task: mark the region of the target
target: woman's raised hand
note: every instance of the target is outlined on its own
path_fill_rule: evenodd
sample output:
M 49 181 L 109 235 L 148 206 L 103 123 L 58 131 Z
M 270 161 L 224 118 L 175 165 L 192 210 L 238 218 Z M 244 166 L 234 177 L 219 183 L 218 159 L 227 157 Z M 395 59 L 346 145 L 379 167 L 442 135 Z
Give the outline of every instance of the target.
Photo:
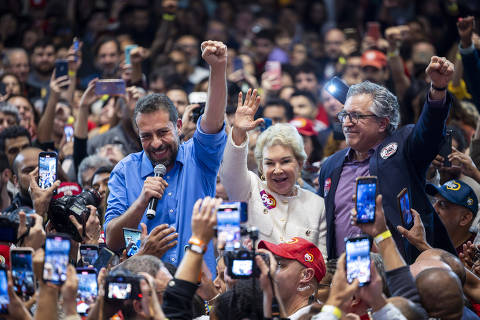
M 246 94 L 245 101 L 243 101 L 243 96 L 242 92 L 239 93 L 238 98 L 238 103 L 237 108 L 234 119 L 234 123 L 233 127 L 241 131 L 246 132 L 254 129 L 265 121 L 261 118 L 254 120 L 254 117 L 256 113 L 260 103 L 260 96 L 257 96 L 257 90 L 249 89 Z

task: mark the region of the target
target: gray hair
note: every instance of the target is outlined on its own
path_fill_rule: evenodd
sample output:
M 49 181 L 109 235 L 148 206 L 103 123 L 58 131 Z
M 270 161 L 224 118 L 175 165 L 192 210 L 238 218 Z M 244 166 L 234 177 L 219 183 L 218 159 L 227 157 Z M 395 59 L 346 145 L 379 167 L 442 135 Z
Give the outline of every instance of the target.
M 7 102 L 4 102 L 0 103 L 0 112 L 6 114 L 6 115 L 10 115 L 14 117 L 16 122 L 15 125 L 18 125 L 20 121 L 20 118 L 19 113 L 17 108 L 11 104 Z
M 254 152 L 255 157 L 259 170 L 262 174 L 263 152 L 265 147 L 271 147 L 276 145 L 280 145 L 291 148 L 292 151 L 297 161 L 305 161 L 307 157 L 306 153 L 305 153 L 303 140 L 297 129 L 293 125 L 286 123 L 277 123 L 260 134 L 257 140 Z
M 373 102 L 369 110 L 378 117 L 381 118 L 386 118 L 389 120 L 389 124 L 387 128 L 389 134 L 396 130 L 400 121 L 399 104 L 395 95 L 384 87 L 368 81 L 365 81 L 361 83 L 353 85 L 348 89 L 347 99 L 352 96 L 363 94 L 368 94 L 372 96 Z
M 139 274 L 140 272 L 144 272 L 150 275 L 155 278 L 158 271 L 164 268 L 164 263 L 158 258 L 154 256 L 150 255 L 134 255 L 115 267 L 114 269 L 121 268 L 129 271 L 135 274 Z M 169 274 L 167 269 L 164 271 Z
M 7 49 L 6 53 L 3 58 L 3 63 L 5 67 L 10 67 L 11 65 L 11 63 L 10 58 L 12 54 L 17 53 L 22 53 L 26 55 L 27 59 L 27 61 L 29 56 L 26 50 L 22 48 L 12 48 L 8 50 Z
M 92 182 L 83 181 L 83 173 L 88 170 L 90 169 L 94 169 L 94 172 L 95 171 L 101 167 L 106 167 L 113 166 L 112 162 L 108 159 L 95 154 L 87 157 L 82 160 L 78 168 L 77 176 L 78 182 L 83 188 L 87 183 L 91 183 Z

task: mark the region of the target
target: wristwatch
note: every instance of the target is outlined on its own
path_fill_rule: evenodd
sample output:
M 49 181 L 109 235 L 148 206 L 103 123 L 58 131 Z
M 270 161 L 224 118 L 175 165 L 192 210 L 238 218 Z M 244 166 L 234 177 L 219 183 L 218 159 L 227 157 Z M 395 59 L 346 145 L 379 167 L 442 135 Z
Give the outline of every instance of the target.
M 196 253 L 201 254 L 203 255 L 204 253 L 203 248 L 199 246 L 194 244 L 190 244 L 186 247 L 190 250 Z
M 201 254 L 203 254 L 205 253 L 207 249 L 207 245 L 202 241 L 201 240 L 194 237 L 191 237 L 189 241 L 188 242 L 189 246 L 187 247 L 194 252 Z

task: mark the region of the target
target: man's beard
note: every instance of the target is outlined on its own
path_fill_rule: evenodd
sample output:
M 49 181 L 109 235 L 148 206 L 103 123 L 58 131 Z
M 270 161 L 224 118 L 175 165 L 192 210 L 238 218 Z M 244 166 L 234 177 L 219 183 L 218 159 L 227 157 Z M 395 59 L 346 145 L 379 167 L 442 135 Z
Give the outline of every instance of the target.
M 162 164 L 166 167 L 168 168 L 171 164 L 173 164 L 175 160 L 178 153 L 178 149 L 179 147 L 180 141 L 178 137 L 176 137 L 176 144 L 174 145 L 169 145 L 165 148 L 169 149 L 171 154 L 168 158 L 160 160 L 153 159 L 153 156 L 151 156 L 151 152 L 152 153 L 159 150 L 161 148 L 158 148 L 154 150 L 150 149 L 147 153 L 147 156 L 150 160 L 154 168 L 157 164 Z
M 35 71 L 39 74 L 43 76 L 50 76 L 52 73 L 54 69 L 54 66 L 51 67 L 47 69 L 43 68 L 41 68 L 37 66 L 36 68 L 35 66 Z

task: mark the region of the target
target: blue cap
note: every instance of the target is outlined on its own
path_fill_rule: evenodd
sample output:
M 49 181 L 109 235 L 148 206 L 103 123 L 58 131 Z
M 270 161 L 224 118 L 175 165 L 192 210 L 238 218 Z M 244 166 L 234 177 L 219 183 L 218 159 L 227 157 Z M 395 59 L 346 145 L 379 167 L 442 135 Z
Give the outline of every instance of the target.
M 478 200 L 476 195 L 473 190 L 469 185 L 464 182 L 460 180 L 449 180 L 440 187 L 437 187 L 432 184 L 426 184 L 426 193 L 432 196 L 436 195 L 438 193 L 448 201 L 455 204 L 465 207 L 471 211 L 476 216 L 478 209 Z

